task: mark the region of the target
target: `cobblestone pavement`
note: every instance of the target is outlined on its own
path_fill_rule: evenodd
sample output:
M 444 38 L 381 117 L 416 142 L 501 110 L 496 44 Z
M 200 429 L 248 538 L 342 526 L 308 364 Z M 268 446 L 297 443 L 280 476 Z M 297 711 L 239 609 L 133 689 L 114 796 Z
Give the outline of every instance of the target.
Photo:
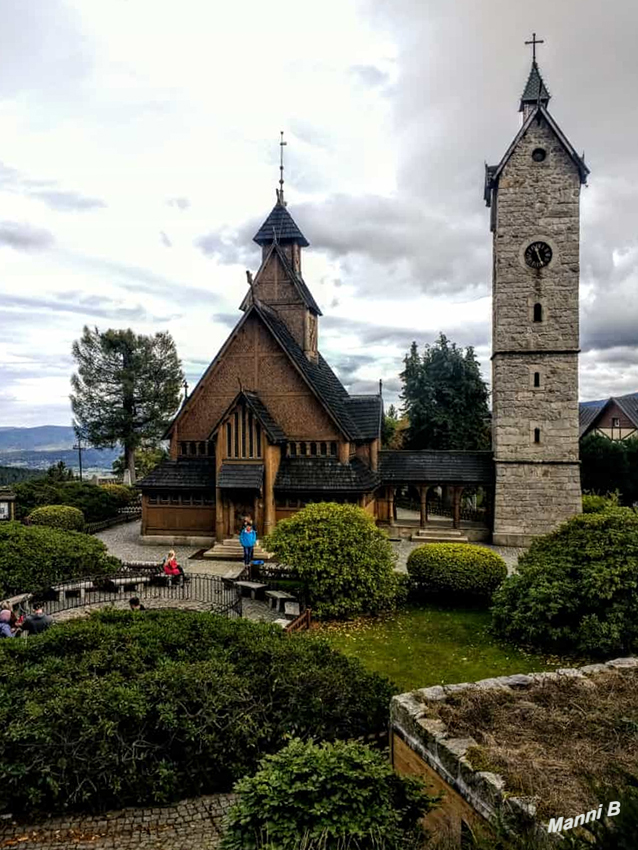
M 88 616 L 92 612 L 100 609 L 111 608 L 118 610 L 130 610 L 129 601 L 129 594 L 126 599 L 107 601 L 102 603 L 72 608 L 56 613 L 52 615 L 54 622 L 63 622 L 80 617 Z M 206 603 L 191 599 L 164 598 L 140 599 L 147 610 L 162 609 L 178 609 L 205 612 L 210 612 L 211 608 L 210 602 Z
M 18 847 L 27 850 L 68 850 L 108 850 L 133 850 L 211 850 L 219 846 L 225 817 L 235 798 L 232 794 L 217 794 L 183 801 L 173 806 L 145 808 L 129 808 L 96 815 L 65 815 L 34 823 L 17 823 L 10 820 L 0 821 L 0 849 Z
M 139 542 L 141 527 L 141 521 L 136 521 L 123 524 L 106 530 L 95 535 L 107 545 L 109 553 L 125 561 L 154 561 L 160 564 L 171 547 L 165 544 L 159 545 L 147 545 Z M 188 572 L 215 575 L 223 575 L 231 568 L 238 565 L 238 561 L 209 561 L 203 560 L 187 561 L 193 555 L 203 547 L 174 546 L 177 559 Z

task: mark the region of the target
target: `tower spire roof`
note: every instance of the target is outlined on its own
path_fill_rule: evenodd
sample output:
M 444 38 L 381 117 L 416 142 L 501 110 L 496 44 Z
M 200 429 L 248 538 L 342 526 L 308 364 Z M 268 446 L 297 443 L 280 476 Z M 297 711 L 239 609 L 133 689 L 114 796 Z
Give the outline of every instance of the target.
M 538 65 L 534 59 L 531 69 L 521 100 L 519 111 L 523 111 L 525 103 L 535 105 L 539 103 L 546 107 L 551 96 L 543 80 L 539 70 Z

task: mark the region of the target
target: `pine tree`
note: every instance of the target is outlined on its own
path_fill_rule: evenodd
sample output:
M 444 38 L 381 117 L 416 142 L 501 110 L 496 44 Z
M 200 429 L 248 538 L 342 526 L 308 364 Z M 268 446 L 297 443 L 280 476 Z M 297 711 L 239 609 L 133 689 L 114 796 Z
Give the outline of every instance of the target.
M 403 383 L 401 396 L 404 412 L 410 422 L 404 447 L 412 449 L 460 449 L 473 450 L 490 448 L 488 390 L 483 379 L 472 346 L 464 350 L 441 334 L 435 345 L 425 345 L 424 355 L 420 355 L 415 341 L 404 359 L 404 369 L 400 376 Z
M 125 465 L 131 475 L 131 482 L 135 481 L 134 450 L 144 443 L 159 440 L 173 417 L 178 407 L 183 374 L 174 341 L 167 331 L 150 336 L 136 335 L 131 329 L 100 332 L 97 327 L 92 330 L 85 326 L 81 340 L 73 342 L 72 352 L 79 371 L 71 379 L 73 391 L 70 400 L 80 435 L 95 448 L 114 447 L 118 442 L 124 447 Z

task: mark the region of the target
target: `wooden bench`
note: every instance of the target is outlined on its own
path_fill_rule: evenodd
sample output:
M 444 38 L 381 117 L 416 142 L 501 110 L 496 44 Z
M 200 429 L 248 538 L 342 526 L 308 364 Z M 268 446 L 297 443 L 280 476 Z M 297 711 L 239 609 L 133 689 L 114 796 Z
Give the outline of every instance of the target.
M 77 594 L 82 602 L 85 600 L 86 591 L 96 590 L 93 580 L 83 581 L 62 585 L 55 586 L 51 589 L 59 593 L 64 593 L 65 598 L 67 598 L 71 595 L 75 595 Z
M 244 574 L 246 567 L 240 567 L 232 568 L 222 575 L 222 581 L 225 588 L 230 588 L 236 584 L 240 580 L 240 576 Z
M 151 577 L 136 577 L 133 576 L 129 577 L 106 578 L 105 584 L 108 589 L 110 585 L 118 593 L 125 589 L 136 590 L 139 585 L 149 584 L 151 581 Z
M 265 593 L 269 603 L 269 607 L 282 613 L 285 613 L 285 605 L 286 601 L 296 601 L 295 597 L 291 594 L 284 591 L 272 590 L 267 590 Z
M 243 592 L 248 591 L 252 599 L 255 600 L 259 598 L 263 591 L 267 588 L 267 584 L 243 580 L 235 582 L 236 587 L 240 588 L 242 595 L 248 595 Z

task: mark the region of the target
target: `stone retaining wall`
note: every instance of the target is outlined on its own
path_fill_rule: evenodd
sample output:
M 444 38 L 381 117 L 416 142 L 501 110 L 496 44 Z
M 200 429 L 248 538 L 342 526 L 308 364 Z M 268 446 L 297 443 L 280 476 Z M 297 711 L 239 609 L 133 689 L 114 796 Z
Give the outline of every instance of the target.
M 533 799 L 507 795 L 504 778 L 498 774 L 474 769 L 466 757 L 469 748 L 479 744 L 472 738 L 455 738 L 449 735 L 445 723 L 440 719 L 429 716 L 428 708 L 463 690 L 477 689 L 482 690 L 504 689 L 520 691 L 542 682 L 558 680 L 562 677 L 590 677 L 602 674 L 606 671 L 638 667 L 638 658 L 621 658 L 602 664 L 593 664 L 578 668 L 566 668 L 556 671 L 485 679 L 478 682 L 429 687 L 394 697 L 391 704 L 391 740 L 392 762 L 397 770 L 422 776 L 431 792 L 446 791 L 446 797 L 440 809 L 430 816 L 432 829 L 450 832 L 458 841 L 464 823 L 471 827 L 480 821 L 485 825 L 499 821 L 509 824 L 513 830 L 524 824 L 546 834 L 546 826 L 535 820 L 536 803 Z

